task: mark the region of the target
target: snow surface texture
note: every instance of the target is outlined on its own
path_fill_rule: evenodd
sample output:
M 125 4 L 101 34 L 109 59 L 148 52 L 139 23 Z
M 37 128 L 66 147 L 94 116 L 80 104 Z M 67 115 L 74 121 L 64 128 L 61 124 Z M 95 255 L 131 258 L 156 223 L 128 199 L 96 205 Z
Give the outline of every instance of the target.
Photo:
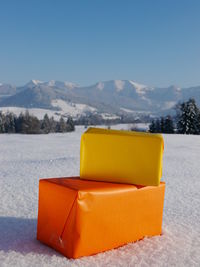
M 123 247 L 88 257 L 84 257 L 76 260 L 69 260 L 36 240 L 37 213 L 38 201 L 38 185 L 39 177 L 57 177 L 79 175 L 79 150 L 81 133 L 85 130 L 78 126 L 76 132 L 63 134 L 35 135 L 0 135 L 0 266 L 21 266 L 54 266 L 58 267 L 67 266 L 90 266 L 94 267 L 99 266 L 169 266 L 200 266 L 200 152 L 200 136 L 164 135 L 165 142 L 163 178 L 166 182 L 166 191 L 163 221 L 163 235 L 144 239 L 135 243 L 131 243 Z

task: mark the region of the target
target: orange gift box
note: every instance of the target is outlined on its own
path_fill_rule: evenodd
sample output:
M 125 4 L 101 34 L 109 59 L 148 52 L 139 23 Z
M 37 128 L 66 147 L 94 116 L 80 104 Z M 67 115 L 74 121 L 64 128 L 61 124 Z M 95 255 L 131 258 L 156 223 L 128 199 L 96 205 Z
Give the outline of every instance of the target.
M 77 258 L 94 254 L 118 247 L 130 242 L 133 242 L 143 238 L 161 234 L 162 228 L 162 219 L 164 199 L 165 183 L 161 182 L 159 186 L 142 186 L 126 184 L 122 184 L 81 180 L 76 176 L 71 178 L 61 178 L 41 179 L 39 183 L 39 203 L 38 216 L 37 239 L 58 251 L 69 258 Z

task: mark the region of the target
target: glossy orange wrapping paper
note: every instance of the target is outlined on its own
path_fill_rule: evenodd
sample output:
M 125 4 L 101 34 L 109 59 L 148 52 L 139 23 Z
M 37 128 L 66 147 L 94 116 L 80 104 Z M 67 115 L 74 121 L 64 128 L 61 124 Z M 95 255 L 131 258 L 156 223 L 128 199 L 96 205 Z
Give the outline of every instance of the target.
M 90 181 L 86 180 L 80 180 L 78 176 L 70 178 L 63 178 L 41 179 L 39 183 L 39 204 L 37 234 L 37 239 L 58 251 L 69 258 L 77 258 L 94 254 L 118 247 L 130 242 L 138 240 L 146 236 L 152 236 L 161 234 L 162 228 L 162 219 L 164 199 L 165 183 L 161 182 L 159 186 L 143 186 Z

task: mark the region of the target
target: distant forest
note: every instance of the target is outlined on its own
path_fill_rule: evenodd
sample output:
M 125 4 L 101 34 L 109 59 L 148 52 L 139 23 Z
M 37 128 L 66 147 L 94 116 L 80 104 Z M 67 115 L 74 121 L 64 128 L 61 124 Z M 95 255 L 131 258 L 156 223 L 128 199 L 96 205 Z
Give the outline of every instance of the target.
M 132 117 L 109 120 L 102 119 L 101 115 L 95 114 L 90 114 L 84 117 L 80 117 L 77 121 L 73 121 L 72 117 L 65 118 L 61 117 L 59 121 L 55 121 L 53 117 L 49 117 L 46 113 L 42 120 L 40 120 L 35 116 L 31 115 L 28 111 L 22 113 L 18 116 L 11 112 L 4 113 L 0 111 L 0 133 L 11 133 L 34 134 L 41 134 L 70 132 L 75 130 L 75 125 L 85 125 L 85 127 L 92 125 L 99 125 L 106 124 L 110 129 L 110 125 L 120 123 L 131 123 L 148 122 L 149 117 L 144 115 L 143 120 L 136 118 Z M 176 105 L 176 116 L 168 116 L 157 118 L 151 121 L 148 131 L 152 133 L 167 133 L 172 134 L 176 133 L 181 134 L 193 134 L 200 135 L 200 110 L 196 104 L 195 99 L 189 99 L 188 101 L 180 103 Z M 130 130 L 136 131 L 138 130 L 136 125 L 136 127 Z
M 44 119 L 40 120 L 36 117 L 32 115 L 27 111 L 24 113 L 22 113 L 18 116 L 10 112 L 4 113 L 0 112 L 0 133 L 11 133 L 32 134 L 44 134 L 60 132 L 61 133 L 66 132 L 70 132 L 75 130 L 74 122 L 72 118 L 70 116 L 66 121 L 62 116 L 59 121 L 55 121 L 53 117 L 49 118 L 49 117 L 46 113 L 43 118 Z
M 177 104 L 176 109 L 176 116 L 174 117 L 169 116 L 158 118 L 152 121 L 149 127 L 149 132 L 154 133 L 169 133 L 174 134 L 172 133 L 185 134 L 191 134 L 200 135 L 200 110 L 196 104 L 195 100 L 193 99 L 189 99 L 188 101 L 181 103 Z

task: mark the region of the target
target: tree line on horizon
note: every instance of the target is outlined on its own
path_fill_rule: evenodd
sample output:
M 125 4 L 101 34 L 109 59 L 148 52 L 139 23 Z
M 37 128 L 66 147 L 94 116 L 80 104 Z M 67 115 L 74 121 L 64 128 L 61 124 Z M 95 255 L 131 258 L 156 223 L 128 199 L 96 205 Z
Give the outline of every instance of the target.
M 57 133 L 70 132 L 75 130 L 75 127 L 73 119 L 69 116 L 66 122 L 62 116 L 59 121 L 55 121 L 53 116 L 49 118 L 48 114 L 45 114 L 42 120 L 40 120 L 35 116 L 31 115 L 27 110 L 25 113 L 20 113 L 20 115 L 18 116 L 11 112 L 7 112 L 7 113 L 0 112 L 0 133 L 11 133 L 32 134 L 40 134 Z
M 173 133 L 182 134 L 189 134 L 200 135 L 200 110 L 195 101 L 196 100 L 191 98 L 187 101 L 177 104 L 175 110 L 176 108 L 176 116 L 172 117 L 172 116 L 161 117 L 153 120 L 149 126 L 149 132 L 154 133 L 166 133 L 175 134 Z
M 22 113 L 18 116 L 11 112 L 4 113 L 0 111 L 0 133 L 11 133 L 34 134 L 44 134 L 62 132 L 69 132 L 75 130 L 75 123 L 70 116 L 66 121 L 62 116 L 59 121 L 55 121 L 53 117 L 49 117 L 46 113 L 41 121 L 35 116 L 31 115 L 28 110 L 24 113 Z M 155 118 L 157 119 L 152 120 L 149 126 L 149 132 L 154 133 L 167 133 L 172 134 L 176 133 L 181 134 L 193 134 L 200 135 L 200 110 L 196 104 L 195 99 L 189 99 L 188 101 L 177 104 L 176 109 L 176 116 L 173 117 L 169 115 L 165 117 Z M 94 126 L 99 121 L 93 120 Z M 89 124 L 89 121 L 83 121 L 88 124 Z

